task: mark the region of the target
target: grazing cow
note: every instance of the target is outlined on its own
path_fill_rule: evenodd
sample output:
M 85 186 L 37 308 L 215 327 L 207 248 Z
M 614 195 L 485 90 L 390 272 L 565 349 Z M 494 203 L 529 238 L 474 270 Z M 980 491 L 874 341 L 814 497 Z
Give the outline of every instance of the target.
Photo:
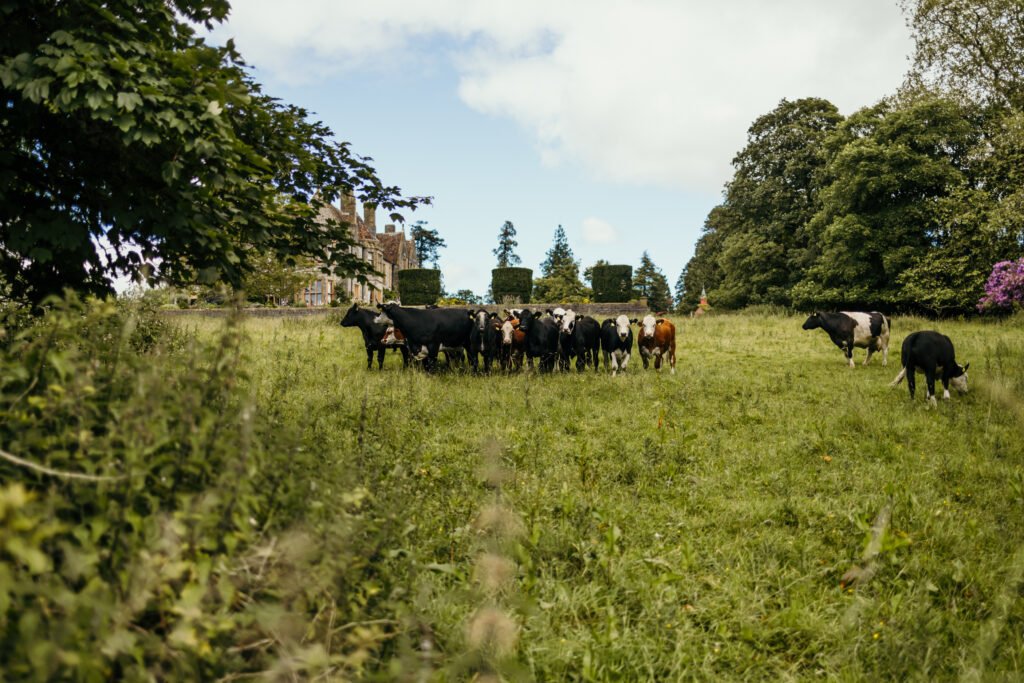
M 499 352 L 499 365 L 503 371 L 518 370 L 522 368 L 526 345 L 526 335 L 519 327 L 519 318 L 511 317 L 503 321 L 500 329 L 501 341 Z
M 816 312 L 811 314 L 802 326 L 804 330 L 820 328 L 826 331 L 832 341 L 844 352 L 852 369 L 855 365 L 853 359 L 853 347 L 867 348 L 867 356 L 864 362 L 866 366 L 875 351 L 881 351 L 883 355 L 883 366 L 887 365 L 890 326 L 889 321 L 884 315 L 878 312 L 865 313 L 861 312 Z
M 377 304 L 380 310 L 406 338 L 409 349 L 419 359 L 423 359 L 425 369 L 430 370 L 435 369 L 438 352 L 444 349 L 458 349 L 468 347 L 472 322 L 466 309 L 433 309 L 427 310 L 403 307 L 397 304 Z
M 607 319 L 602 323 L 600 335 L 600 343 L 603 351 L 605 368 L 611 367 L 612 376 L 615 376 L 620 369 L 624 370 L 628 364 L 633 346 L 633 334 L 629 319 L 623 314 L 614 319 Z
M 354 303 L 339 323 L 344 327 L 358 327 L 363 335 L 367 358 L 367 370 L 372 368 L 373 354 L 377 352 L 378 368 L 382 370 L 386 348 L 397 348 L 401 350 L 404 366 L 408 365 L 409 353 L 404 343 L 386 341 L 388 326 L 375 321 L 375 315 L 372 311 L 360 308 L 358 303 Z
M 645 370 L 649 367 L 649 362 L 653 357 L 655 369 L 660 372 L 663 360 L 667 361 L 671 367 L 671 375 L 675 372 L 676 331 L 673 323 L 663 318 L 656 318 L 652 315 L 647 315 L 640 321 L 637 342 Z
M 553 318 L 549 317 L 542 318 L 533 312 L 524 309 L 520 315 L 520 328 L 526 335 L 526 354 L 530 368 L 532 368 L 534 358 L 539 359 L 539 368 L 541 372 L 548 372 L 553 371 L 558 350 L 559 330 Z
M 470 364 L 474 371 L 478 371 L 478 355 L 483 357 L 484 371 L 489 373 L 491 364 L 497 357 L 501 342 L 500 323 L 497 313 L 490 313 L 483 309 L 476 311 L 470 311 L 472 326 L 470 333 L 470 345 L 468 351 Z
M 927 389 L 927 401 L 936 406 L 935 389 L 936 370 L 942 370 L 941 378 L 944 389 L 943 399 L 950 399 L 949 384 L 962 393 L 967 393 L 967 373 L 969 362 L 962 367 L 957 364 L 953 345 L 949 337 L 934 331 L 918 331 L 909 335 L 904 339 L 901 350 L 902 369 L 890 386 L 895 387 L 906 377 L 911 400 L 913 400 L 916 388 L 915 370 L 920 370 L 925 374 Z

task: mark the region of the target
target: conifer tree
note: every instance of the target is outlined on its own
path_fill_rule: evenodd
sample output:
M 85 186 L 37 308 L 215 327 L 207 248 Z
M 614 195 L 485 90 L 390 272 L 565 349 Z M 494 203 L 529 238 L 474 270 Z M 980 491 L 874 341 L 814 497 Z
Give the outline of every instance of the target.
M 516 229 L 511 221 L 506 220 L 500 230 L 498 240 L 498 247 L 493 250 L 493 252 L 497 258 L 497 268 L 504 268 L 516 266 L 521 263 L 521 259 L 514 251 L 518 243 L 515 239 Z

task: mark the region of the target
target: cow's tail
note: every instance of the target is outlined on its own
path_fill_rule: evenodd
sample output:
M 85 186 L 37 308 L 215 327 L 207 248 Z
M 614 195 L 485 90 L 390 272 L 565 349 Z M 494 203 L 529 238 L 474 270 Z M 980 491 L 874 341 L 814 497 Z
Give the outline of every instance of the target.
M 889 387 L 895 387 L 902 382 L 906 375 L 906 369 L 904 366 L 894 380 L 890 383 Z

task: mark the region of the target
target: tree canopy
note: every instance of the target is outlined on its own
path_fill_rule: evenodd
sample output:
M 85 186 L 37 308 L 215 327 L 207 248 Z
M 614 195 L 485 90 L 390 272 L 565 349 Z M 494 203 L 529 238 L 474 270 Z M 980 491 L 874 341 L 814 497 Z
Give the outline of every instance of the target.
M 437 230 L 428 228 L 426 221 L 417 221 L 412 225 L 410 233 L 419 263 L 422 268 L 426 268 L 428 263 L 432 263 L 436 269 L 439 259 L 439 250 L 447 246 L 445 240 L 440 237 Z
M 519 243 L 515 239 L 516 233 L 516 229 L 511 221 L 505 221 L 499 233 L 498 242 L 498 246 L 492 251 L 497 259 L 497 267 L 502 268 L 518 266 L 521 262 L 521 258 L 514 252 Z
M 672 309 L 672 297 L 668 282 L 661 270 L 654 264 L 647 251 L 643 251 L 639 268 L 634 272 L 633 285 L 634 290 L 639 297 L 647 297 L 649 310 L 659 312 L 666 312 Z
M 575 259 L 562 226 L 559 224 L 554 234 L 553 243 L 541 265 L 541 277 L 534 280 L 533 300 L 537 302 L 561 302 L 577 300 L 587 295 L 586 289 L 580 281 L 579 276 L 580 263 Z
M 350 253 L 348 228 L 333 221 L 316 221 L 321 207 L 349 188 L 362 200 L 390 210 L 415 207 L 423 198 L 402 198 L 398 188 L 383 185 L 370 165 L 301 108 L 285 104 L 265 94 L 249 74 L 233 43 L 215 47 L 196 35 L 194 24 L 210 26 L 225 19 L 230 5 L 222 0 L 171 0 L 167 2 L 0 0 L 4 29 L 0 34 L 0 180 L 0 278 L 13 298 L 36 301 L 65 287 L 96 293 L 108 292 L 117 273 L 152 282 L 224 281 L 238 287 L 259 255 L 271 252 L 281 259 L 301 255 L 316 258 L 326 269 L 345 274 L 367 273 L 370 267 Z

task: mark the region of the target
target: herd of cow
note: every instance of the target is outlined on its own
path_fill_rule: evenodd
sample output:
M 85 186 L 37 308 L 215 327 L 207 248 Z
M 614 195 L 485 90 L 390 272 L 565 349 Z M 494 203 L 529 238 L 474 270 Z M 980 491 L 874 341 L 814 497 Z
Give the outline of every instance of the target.
M 603 353 L 605 367 L 614 375 L 628 366 L 633 347 L 633 325 L 637 325 L 637 344 L 645 370 L 652 363 L 658 372 L 664 364 L 675 374 L 676 329 L 671 321 L 650 314 L 639 320 L 622 315 L 602 321 L 561 308 L 545 310 L 513 309 L 499 313 L 479 310 L 404 307 L 395 302 L 378 304 L 376 312 L 354 304 L 339 323 L 346 327 L 358 327 L 363 335 L 369 370 L 375 354 L 381 370 L 388 348 L 399 350 L 407 367 L 410 359 L 420 361 L 428 371 L 437 367 L 438 354 L 444 352 L 449 363 L 467 356 L 472 370 L 489 372 L 494 364 L 504 371 L 520 371 L 525 360 L 531 369 L 536 361 L 541 372 L 569 369 L 574 358 L 577 370 L 599 369 L 599 351 Z M 941 377 L 945 398 L 949 398 L 949 386 L 966 393 L 968 364 L 958 366 L 951 340 L 935 331 L 912 332 L 903 342 L 901 353 L 902 370 L 892 383 L 893 387 L 906 378 L 911 398 L 915 397 L 915 370 L 925 373 L 928 401 L 935 403 L 935 377 Z M 875 351 L 883 353 L 883 366 L 887 365 L 890 323 L 882 313 L 843 312 L 837 313 L 815 312 L 802 324 L 805 330 L 822 328 L 842 351 L 853 368 L 853 348 L 867 348 L 866 365 Z
M 664 363 L 675 373 L 675 326 L 669 320 L 649 315 L 640 320 L 622 315 L 599 324 L 594 318 L 560 308 L 543 311 L 515 308 L 501 314 L 484 310 L 411 308 L 390 302 L 378 305 L 378 313 L 353 304 L 341 321 L 342 326 L 360 328 L 367 353 L 367 367 L 371 369 L 374 355 L 382 369 L 386 350 L 392 348 L 401 351 L 406 366 L 410 359 L 420 361 L 428 371 L 437 367 L 438 354 L 444 352 L 450 363 L 466 356 L 473 371 L 489 372 L 494 364 L 504 371 L 520 371 L 525 360 L 531 369 L 537 363 L 541 372 L 552 372 L 556 366 L 566 371 L 574 360 L 579 372 L 591 367 L 599 371 L 599 352 L 603 351 L 605 366 L 613 375 L 627 367 L 633 348 L 634 338 L 632 326 L 638 325 L 636 341 L 645 369 L 652 362 L 659 372 Z

